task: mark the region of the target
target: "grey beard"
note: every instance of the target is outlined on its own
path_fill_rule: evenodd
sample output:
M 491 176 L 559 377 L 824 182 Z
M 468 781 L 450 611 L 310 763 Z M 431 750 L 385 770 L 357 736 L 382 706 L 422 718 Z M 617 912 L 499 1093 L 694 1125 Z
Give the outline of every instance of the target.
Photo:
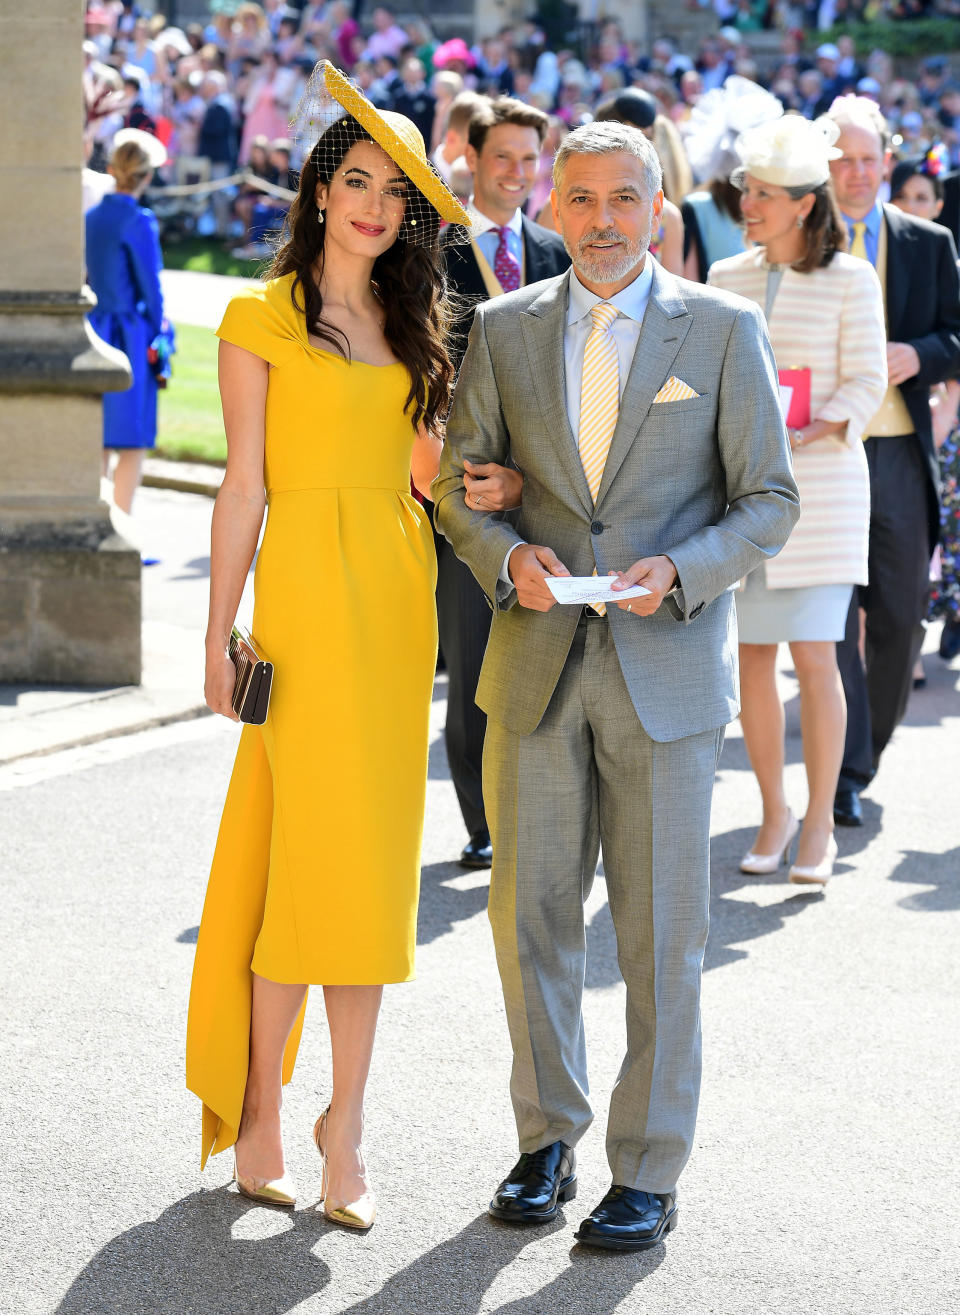
M 633 242 L 625 241 L 622 234 L 607 230 L 592 230 L 583 236 L 574 249 L 564 236 L 564 244 L 576 271 L 591 282 L 602 283 L 616 282 L 623 278 L 642 261 L 649 248 L 650 234 Z M 604 240 L 617 241 L 625 244 L 605 255 L 589 254 L 583 249 L 590 243 Z

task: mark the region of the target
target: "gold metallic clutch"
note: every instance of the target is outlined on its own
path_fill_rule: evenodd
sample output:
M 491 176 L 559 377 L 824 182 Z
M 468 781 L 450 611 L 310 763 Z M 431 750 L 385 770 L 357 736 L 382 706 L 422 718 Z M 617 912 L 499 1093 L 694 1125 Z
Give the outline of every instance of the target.
M 243 628 L 235 624 L 232 629 L 228 651 L 237 673 L 232 699 L 233 709 L 243 723 L 262 725 L 267 717 L 274 670 L 273 664 L 266 660 L 258 650 L 250 634 Z

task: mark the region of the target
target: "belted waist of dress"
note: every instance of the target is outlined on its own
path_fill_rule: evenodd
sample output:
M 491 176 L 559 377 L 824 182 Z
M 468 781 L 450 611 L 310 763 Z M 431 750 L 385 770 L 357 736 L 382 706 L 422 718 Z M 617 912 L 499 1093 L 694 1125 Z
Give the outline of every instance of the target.
M 409 486 L 386 485 L 348 484 L 340 482 L 335 484 L 288 487 L 284 488 L 271 487 L 267 489 L 267 497 L 269 498 L 282 494 L 308 493 L 318 491 L 379 491 L 394 492 L 411 496 Z

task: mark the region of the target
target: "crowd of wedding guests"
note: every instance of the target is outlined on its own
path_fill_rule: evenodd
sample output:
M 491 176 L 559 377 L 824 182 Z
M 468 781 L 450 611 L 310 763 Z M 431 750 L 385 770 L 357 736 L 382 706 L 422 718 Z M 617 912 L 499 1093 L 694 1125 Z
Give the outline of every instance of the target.
M 799 31 L 784 31 L 777 58 L 761 77 L 740 23 L 730 21 L 690 56 L 665 37 L 648 48 L 626 39 L 614 21 L 599 28 L 590 56 L 550 48 L 534 21 L 511 26 L 472 45 L 459 38 L 438 42 L 424 19 L 402 19 L 384 4 L 364 13 L 341 0 L 292 8 L 278 0 L 222 6 L 208 24 L 179 29 L 118 0 L 87 8 L 84 84 L 90 176 L 103 179 L 117 130 L 135 128 L 163 141 L 167 159 L 153 179 L 170 186 L 178 158 L 206 159 L 213 180 L 244 171 L 247 180 L 212 193 L 204 229 L 250 255 L 268 254 L 301 162 L 287 134 L 290 115 L 317 60 L 325 57 L 351 75 L 376 107 L 398 111 L 418 125 L 437 171 L 486 228 L 531 222 L 553 228 L 549 199 L 554 155 L 568 130 L 597 119 L 629 123 L 652 140 L 663 169 L 664 211 L 650 248 L 667 271 L 753 297 L 764 311 L 785 383 L 804 394 L 787 414 L 804 513 L 786 551 L 738 592 L 745 737 L 764 803 L 761 826 L 743 864 L 746 871 L 775 871 L 799 832 L 783 788 L 783 718 L 774 677 L 777 644 L 789 642 L 800 684 L 809 801 L 795 869 L 819 876 L 832 870 L 834 825 L 860 825 L 860 798 L 924 673 L 919 657 L 925 622 L 943 621 L 938 650 L 946 661 L 960 654 L 960 318 L 956 264 L 960 146 L 960 55 L 924 59 L 915 82 L 903 79 L 882 51 L 860 60 L 849 37 L 814 45 Z M 802 154 L 811 127 L 837 141 L 828 175 L 803 191 L 789 171 L 743 167 L 751 130 L 782 121 L 780 149 Z M 530 149 L 497 155 L 485 133 L 492 103 Z M 490 861 L 484 818 L 464 807 L 468 859 Z M 833 351 L 798 381 L 790 367 L 813 359 L 826 343 Z M 510 203 L 491 201 L 505 176 L 510 183 Z M 251 176 L 281 188 L 264 193 Z

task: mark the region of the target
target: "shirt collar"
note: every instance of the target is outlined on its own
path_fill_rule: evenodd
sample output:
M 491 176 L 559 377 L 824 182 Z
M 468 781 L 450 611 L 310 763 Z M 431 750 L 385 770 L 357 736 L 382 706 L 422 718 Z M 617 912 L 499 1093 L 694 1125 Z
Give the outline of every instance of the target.
M 882 206 L 878 198 L 870 211 L 860 220 L 855 220 L 844 213 L 844 219 L 851 232 L 855 223 L 863 222 L 867 231 L 873 238 L 878 235 L 883 216 Z
M 492 230 L 497 230 L 501 227 L 488 217 L 477 210 L 471 198 L 467 208 L 471 218 L 471 229 L 473 238 Z M 522 235 L 522 217 L 519 207 L 514 213 L 506 227 L 518 237 Z
M 653 277 L 653 258 L 647 254 L 642 271 L 629 285 L 607 300 L 623 315 L 638 322 L 642 322 L 650 295 Z M 595 305 L 604 300 L 586 288 L 579 280 L 575 271 L 571 267 L 567 324 L 572 325 L 587 316 Z

